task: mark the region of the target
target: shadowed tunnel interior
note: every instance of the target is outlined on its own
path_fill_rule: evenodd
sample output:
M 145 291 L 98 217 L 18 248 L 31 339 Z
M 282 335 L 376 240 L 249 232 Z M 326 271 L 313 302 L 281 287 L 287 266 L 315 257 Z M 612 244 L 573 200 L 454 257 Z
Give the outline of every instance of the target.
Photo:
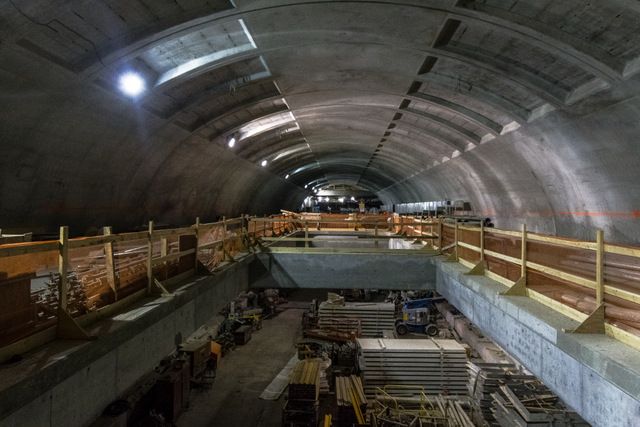
M 640 130 L 640 7 L 638 1 L 440 0 L 314 1 L 248 0 L 126 0 L 82 1 L 4 0 L 0 4 L 0 224 L 6 230 L 49 231 L 64 223 L 79 233 L 107 224 L 124 229 L 152 220 L 177 224 L 243 213 L 262 214 L 297 208 L 313 189 L 331 185 L 349 185 L 376 193 L 385 204 L 437 200 L 468 200 L 477 213 L 492 217 L 497 227 L 515 228 L 524 221 L 532 231 L 593 239 L 593 227 L 604 228 L 608 241 L 640 242 L 640 148 L 638 141 Z M 147 88 L 137 97 L 128 97 L 119 90 L 119 78 L 128 71 L 141 75 Z

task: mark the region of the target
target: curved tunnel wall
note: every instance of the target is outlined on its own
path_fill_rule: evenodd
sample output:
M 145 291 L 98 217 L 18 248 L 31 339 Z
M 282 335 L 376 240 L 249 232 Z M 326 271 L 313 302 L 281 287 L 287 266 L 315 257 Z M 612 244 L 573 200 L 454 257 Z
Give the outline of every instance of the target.
M 604 228 L 608 240 L 620 242 L 640 243 L 640 205 L 640 109 L 639 82 L 636 78 L 613 91 L 598 96 L 575 107 L 574 112 L 554 112 L 513 132 L 481 145 L 474 150 L 381 191 L 380 197 L 388 203 L 396 203 L 405 200 L 469 200 L 476 210 L 495 219 L 496 227 L 517 229 L 524 221 L 529 228 L 540 232 L 593 240 L 596 228 Z
M 605 227 L 608 241 L 640 242 L 640 218 L 639 77 L 640 12 L 621 0 L 600 3 L 575 1 L 543 3 L 532 0 L 492 1 L 400 0 L 319 2 L 274 0 L 155 2 L 152 10 L 135 0 L 117 10 L 90 11 L 75 2 L 61 2 L 58 8 L 42 8 L 37 1 L 26 1 L 0 8 L 0 99 L 0 228 L 45 231 L 66 223 L 77 233 L 107 224 L 128 229 L 153 219 L 161 223 L 186 224 L 199 215 L 204 220 L 247 213 L 261 214 L 296 208 L 310 192 L 304 184 L 352 183 L 377 193 L 387 203 L 466 199 L 478 213 L 493 217 L 498 227 L 515 228 L 524 220 L 531 230 L 592 239 L 592 227 Z M 137 68 L 154 83 L 140 101 L 132 102 L 114 90 L 114 77 L 126 68 Z M 176 66 L 193 57 L 205 63 L 175 78 Z M 246 134 L 234 150 L 226 148 L 227 137 Z M 221 52 L 226 54 L 209 62 L 203 60 Z M 258 166 L 263 158 L 270 160 L 267 168 Z

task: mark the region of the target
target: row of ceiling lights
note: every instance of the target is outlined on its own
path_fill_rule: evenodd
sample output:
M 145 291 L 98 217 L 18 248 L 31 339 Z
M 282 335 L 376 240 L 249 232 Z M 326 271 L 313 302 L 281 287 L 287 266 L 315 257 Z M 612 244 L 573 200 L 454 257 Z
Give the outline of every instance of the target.
M 134 98 L 142 94 L 146 89 L 146 83 L 142 76 L 136 72 L 128 71 L 121 75 L 118 82 L 120 91 L 127 96 Z M 237 139 L 235 135 L 231 135 L 227 141 L 228 148 L 234 148 L 237 142 Z M 263 167 L 267 167 L 268 161 L 264 158 L 259 164 Z M 286 174 L 285 179 L 289 179 L 290 174 Z M 318 190 L 314 188 L 314 193 L 318 193 Z M 308 184 L 304 186 L 308 189 Z M 355 200 L 352 196 L 351 200 Z

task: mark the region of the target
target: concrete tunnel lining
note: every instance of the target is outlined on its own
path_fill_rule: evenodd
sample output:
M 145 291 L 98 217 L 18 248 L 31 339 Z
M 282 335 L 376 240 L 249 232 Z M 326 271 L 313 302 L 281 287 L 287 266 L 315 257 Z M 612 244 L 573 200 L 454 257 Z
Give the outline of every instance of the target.
M 97 16 L 70 2 L 55 10 L 29 0 L 2 8 L 2 106 L 1 215 L 4 228 L 51 230 L 64 222 L 80 232 L 107 224 L 126 229 L 149 220 L 177 224 L 192 222 L 194 217 L 232 216 L 244 212 L 261 214 L 297 206 L 308 193 L 303 187 L 310 181 L 327 179 L 329 185 L 339 176 L 372 190 L 387 204 L 428 200 L 461 199 L 469 201 L 477 212 L 493 217 L 497 226 L 511 229 L 525 221 L 533 230 L 589 239 L 592 227 L 603 227 L 611 241 L 634 243 L 640 240 L 637 226 L 639 153 L 636 141 L 639 111 L 638 52 L 633 48 L 639 20 L 637 10 L 628 0 L 594 4 L 574 1 L 543 6 L 533 1 L 500 2 L 462 1 L 403 1 L 297 2 L 236 1 L 196 2 L 180 10 L 166 6 L 145 13 L 131 5 L 121 10 L 119 18 L 104 9 Z M 193 56 L 209 53 L 192 35 L 224 36 L 225 31 L 247 44 L 236 24 L 241 19 L 256 47 L 226 57 L 148 91 L 136 102 L 121 96 L 109 82 L 122 67 L 140 67 L 160 52 L 164 61 L 182 62 L 178 51 L 167 49 L 176 40 L 189 40 Z M 258 134 L 250 139 L 251 151 L 227 149 L 225 133 L 263 116 L 280 97 L 295 118 L 301 136 L 290 147 L 308 148 L 305 155 L 292 155 L 262 169 L 258 162 L 278 155 Z M 458 141 L 451 129 L 463 130 L 475 142 L 455 157 L 453 148 L 433 140 L 433 134 Z M 51 36 L 51 22 L 61 22 L 68 31 L 66 38 Z M 309 164 L 319 165 L 286 181 L 283 176 Z M 95 26 L 93 30 L 73 19 L 74 12 Z M 233 120 L 216 112 L 234 110 Z M 568 23 L 568 9 L 578 18 Z M 491 122 L 498 128 L 478 126 Z M 86 47 L 72 50 L 73 43 Z

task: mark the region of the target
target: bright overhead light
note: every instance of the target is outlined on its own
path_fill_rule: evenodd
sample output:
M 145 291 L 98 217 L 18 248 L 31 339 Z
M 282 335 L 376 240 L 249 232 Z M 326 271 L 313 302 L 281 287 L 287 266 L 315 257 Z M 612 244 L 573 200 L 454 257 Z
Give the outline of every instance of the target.
M 351 201 L 356 201 L 355 197 L 351 196 L 350 200 L 351 198 Z
M 119 83 L 119 89 L 126 95 L 131 97 L 135 97 L 142 93 L 146 89 L 146 84 L 143 78 L 138 73 L 132 72 L 126 72 L 120 76 Z
M 314 193 L 317 194 L 318 192 L 317 188 L 316 190 L 315 188 Z
M 235 136 L 231 136 L 228 140 L 228 146 L 229 148 L 233 148 L 234 147 L 236 143 L 236 139 Z
M 341 197 L 338 199 L 340 203 L 344 203 L 345 199 L 344 197 Z
M 268 163 L 267 160 L 262 160 L 261 165 L 262 167 L 266 167 Z
M 305 184 L 304 188 L 306 188 L 304 189 L 308 188 L 308 184 Z
M 285 177 L 285 179 L 289 179 L 290 175 L 288 173 Z

